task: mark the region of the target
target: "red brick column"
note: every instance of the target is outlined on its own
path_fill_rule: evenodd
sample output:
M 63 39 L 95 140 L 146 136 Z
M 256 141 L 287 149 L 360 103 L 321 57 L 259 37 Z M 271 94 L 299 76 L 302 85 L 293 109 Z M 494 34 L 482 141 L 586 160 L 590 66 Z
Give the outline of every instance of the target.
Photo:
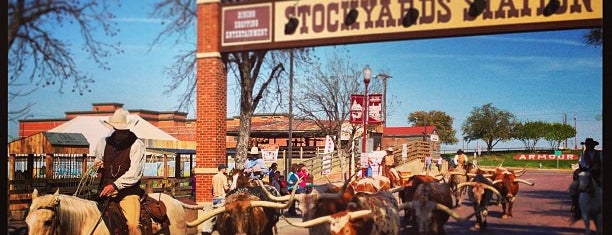
M 196 124 L 196 167 L 194 172 L 196 176 L 196 202 L 212 202 L 212 176 L 217 173 L 217 164 L 226 162 L 226 148 L 225 144 L 226 130 L 227 96 L 227 79 L 220 53 L 220 29 L 221 13 L 220 0 L 197 0 L 197 12 L 198 17 L 197 24 L 197 73 Z

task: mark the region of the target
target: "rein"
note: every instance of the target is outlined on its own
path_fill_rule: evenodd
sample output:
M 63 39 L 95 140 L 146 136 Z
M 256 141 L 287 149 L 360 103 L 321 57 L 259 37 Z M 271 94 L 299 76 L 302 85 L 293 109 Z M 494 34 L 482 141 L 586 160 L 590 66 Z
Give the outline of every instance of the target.
M 97 172 L 99 168 L 99 166 L 92 165 L 82 176 L 78 186 L 73 195 L 74 196 L 78 196 L 82 191 L 84 187 L 88 187 L 92 185 L 95 179 L 95 177 L 94 177 Z

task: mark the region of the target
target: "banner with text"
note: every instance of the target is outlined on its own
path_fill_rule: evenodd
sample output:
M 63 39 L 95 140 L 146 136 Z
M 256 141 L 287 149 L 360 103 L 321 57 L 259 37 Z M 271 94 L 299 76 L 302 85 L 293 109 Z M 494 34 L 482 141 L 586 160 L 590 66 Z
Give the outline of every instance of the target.
M 324 175 L 328 175 L 331 173 L 332 167 L 332 154 L 334 150 L 335 146 L 335 145 L 332 138 L 328 135 L 326 137 L 325 146 L 322 158 L 322 174 Z
M 579 157 L 578 155 L 574 154 L 562 154 L 558 156 L 554 154 L 516 154 L 514 157 L 515 160 L 571 160 L 578 161 Z
M 272 163 L 277 161 L 279 149 L 279 146 L 275 144 L 262 144 L 261 146 L 260 144 L 262 159 L 263 159 L 265 163 Z

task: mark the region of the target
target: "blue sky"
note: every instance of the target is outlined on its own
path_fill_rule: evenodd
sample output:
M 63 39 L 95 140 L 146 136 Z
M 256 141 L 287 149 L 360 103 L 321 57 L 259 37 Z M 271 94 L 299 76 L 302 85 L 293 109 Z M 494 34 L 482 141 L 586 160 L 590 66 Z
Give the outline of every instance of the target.
M 491 102 L 497 108 L 511 112 L 521 121 L 538 121 L 561 122 L 566 113 L 569 124 L 574 125 L 573 116 L 577 115 L 578 143 L 588 137 L 594 137 L 603 147 L 602 134 L 602 121 L 598 119 L 602 113 L 602 49 L 584 45 L 582 38 L 587 29 L 487 35 L 477 36 L 414 40 L 347 45 L 353 63 L 362 66 L 369 65 L 375 74 L 383 70 L 394 77 L 388 81 L 387 98 L 397 100 L 401 105 L 388 112 L 388 126 L 406 126 L 408 114 L 415 111 L 441 110 L 454 118 L 455 129 L 461 134 L 460 126 L 474 108 Z M 96 81 L 91 92 L 82 96 L 66 91 L 63 95 L 57 92 L 58 87 L 49 87 L 41 89 L 29 97 L 9 103 L 9 108 L 18 107 L 28 101 L 36 101 L 31 119 L 63 118 L 66 111 L 91 110 L 91 103 L 112 102 L 124 103 L 126 109 L 143 109 L 161 111 L 175 110 L 179 93 L 168 96 L 162 94 L 170 81 L 163 73 L 163 69 L 171 64 L 175 55 L 194 46 L 195 34 L 192 42 L 174 45 L 172 38 L 151 48 L 150 44 L 162 29 L 161 20 L 148 17 L 154 1 L 127 1 L 116 12 L 116 21 L 121 30 L 117 37 L 110 39 L 121 41 L 125 53 L 109 58 L 111 71 L 100 70 L 80 52 L 79 41 L 72 42 L 80 66 L 91 74 Z M 238 110 L 229 96 L 228 117 L 238 115 Z M 475 147 L 476 143 L 466 144 L 461 142 L 457 145 L 442 147 L 449 149 Z M 9 140 L 17 134 L 17 123 L 9 123 Z M 334 47 L 316 47 L 315 52 L 323 54 L 328 53 Z M 520 143 L 499 143 L 498 147 L 523 147 Z M 58 33 L 69 35 L 72 29 L 58 29 Z M 539 146 L 549 146 L 545 141 L 540 141 Z M 567 146 L 574 146 L 571 138 Z M 190 117 L 195 116 L 192 108 Z

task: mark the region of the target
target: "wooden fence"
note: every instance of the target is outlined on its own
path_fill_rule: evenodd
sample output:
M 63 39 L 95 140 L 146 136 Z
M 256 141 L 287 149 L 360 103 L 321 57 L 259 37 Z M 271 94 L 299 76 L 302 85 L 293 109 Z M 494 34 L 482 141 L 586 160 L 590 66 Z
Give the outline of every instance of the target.
M 58 179 L 47 179 L 41 178 L 39 179 L 13 180 L 9 180 L 9 214 L 12 220 L 24 220 L 30 204 L 32 200 L 31 194 L 35 188 L 42 194 L 50 194 L 55 193 L 58 189 L 61 194 L 73 195 L 76 191 L 80 181 L 80 178 Z M 190 178 L 186 177 L 178 178 L 148 177 L 144 177 L 141 183 L 141 187 L 149 193 L 153 192 L 160 193 L 166 193 L 178 199 L 191 197 L 191 191 Z M 76 196 L 90 200 L 94 199 L 97 194 L 97 189 L 99 181 L 97 178 L 89 185 L 81 189 L 82 193 Z

